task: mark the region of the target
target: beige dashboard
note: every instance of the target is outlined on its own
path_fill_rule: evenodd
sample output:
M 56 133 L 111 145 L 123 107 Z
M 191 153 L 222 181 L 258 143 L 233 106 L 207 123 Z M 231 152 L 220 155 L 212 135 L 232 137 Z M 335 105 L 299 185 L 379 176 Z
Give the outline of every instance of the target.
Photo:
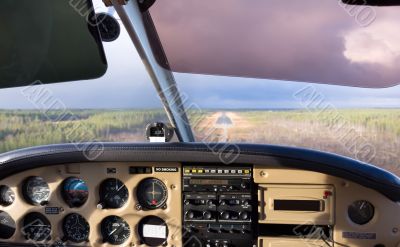
M 8 206 L 0 206 L 0 210 L 8 213 L 16 221 L 16 229 L 23 229 L 23 217 L 30 212 L 41 212 L 50 222 L 52 227 L 51 240 L 63 240 L 63 234 L 62 222 L 65 216 L 71 213 L 77 213 L 83 216 L 88 222 L 90 226 L 89 241 L 81 243 L 69 243 L 74 246 L 116 246 L 104 242 L 100 226 L 103 219 L 111 215 L 116 215 L 122 218 L 129 224 L 131 232 L 128 238 L 121 246 L 148 246 L 141 242 L 138 236 L 138 222 L 146 216 L 156 216 L 164 220 L 168 227 L 167 240 L 165 246 L 175 247 L 184 246 L 182 239 L 184 224 L 184 218 L 188 214 L 184 209 L 183 185 L 182 178 L 185 168 L 179 163 L 156 163 L 146 162 L 142 163 L 126 162 L 114 163 L 86 163 L 66 165 L 58 165 L 39 168 L 18 173 L 0 181 L 0 185 L 8 185 L 16 195 L 15 202 Z M 251 179 L 255 185 L 255 191 L 254 195 L 257 205 L 256 219 L 251 230 L 258 246 L 270 247 L 313 246 L 336 246 L 383 247 L 400 246 L 400 205 L 393 202 L 377 192 L 346 180 L 316 172 L 292 169 L 264 167 L 257 165 L 252 168 L 252 175 Z M 148 210 L 138 207 L 137 189 L 139 182 L 147 178 L 156 178 L 163 182 L 167 189 L 167 200 L 164 207 L 152 210 Z M 101 182 L 108 178 L 116 178 L 122 181 L 128 190 L 129 197 L 123 207 L 116 209 L 102 209 L 98 207 L 100 199 L 99 187 Z M 46 206 L 35 206 L 26 202 L 22 194 L 21 184 L 26 178 L 32 176 L 42 177 L 49 185 L 51 192 L 49 202 Z M 70 208 L 65 202 L 61 194 L 61 187 L 64 180 L 69 177 L 78 177 L 85 181 L 89 190 L 89 195 L 85 204 L 77 208 Z M 329 226 L 334 243 L 328 243 L 323 239 L 300 232 L 278 234 L 274 229 L 283 225 Z M 368 200 L 374 207 L 374 214 L 372 219 L 367 223 L 360 225 L 353 222 L 348 215 L 349 205 L 358 200 Z M 280 200 L 307 200 L 320 201 L 319 208 L 314 211 L 289 209 L 285 210 L 275 210 L 274 205 Z M 26 243 L 32 241 L 25 239 L 21 231 L 17 230 L 7 242 Z M 151 167 L 151 173 L 143 174 L 131 174 L 130 167 Z M 44 211 L 46 207 L 56 207 L 61 210 L 56 214 L 48 214 Z M 161 166 L 164 170 L 154 169 Z M 200 173 L 200 168 L 195 171 Z M 221 247 L 226 245 L 215 245 Z
M 300 170 L 275 168 L 264 169 L 261 167 L 255 167 L 254 178 L 255 182 L 267 187 L 266 185 L 280 186 L 282 192 L 290 193 L 282 196 L 287 197 L 303 195 L 310 196 L 308 191 L 310 186 L 322 188 L 329 186 L 333 192 L 333 207 L 325 216 L 329 215 L 330 217 L 324 219 L 320 212 L 312 213 L 302 213 L 297 216 L 290 212 L 281 212 L 281 223 L 292 223 L 298 216 L 306 224 L 313 224 L 320 225 L 328 222 L 333 225 L 333 238 L 337 246 L 377 247 L 382 246 L 398 246 L 400 243 L 400 205 L 393 202 L 375 191 L 345 180 L 324 174 L 315 172 Z M 351 221 L 348 215 L 348 208 L 350 204 L 358 200 L 367 200 L 373 205 L 375 210 L 374 215 L 371 221 L 363 225 L 358 225 Z M 310 240 L 286 238 L 268 238 L 262 237 L 259 242 L 264 246 L 272 247 L 277 246 L 328 246 L 323 241 L 312 239 Z M 296 188 L 304 191 L 299 193 L 298 191 L 287 192 L 287 186 Z M 319 192 L 317 189 L 311 196 L 317 196 Z M 266 221 L 259 218 L 260 224 Z
M 16 202 L 7 207 L 0 207 L 0 209 L 9 213 L 15 220 L 17 224 L 17 230 L 22 228 L 22 219 L 24 215 L 30 212 L 39 212 L 44 214 L 45 207 L 28 204 L 23 198 L 21 191 L 21 182 L 29 176 L 37 176 L 42 177 L 49 183 L 51 194 L 49 204 L 45 206 L 54 207 L 62 207 L 63 211 L 59 214 L 50 215 L 46 215 L 52 226 L 52 240 L 61 239 L 63 235 L 61 224 L 64 217 L 70 213 L 78 213 L 84 217 L 88 222 L 90 226 L 89 243 L 73 244 L 85 246 L 89 245 L 94 246 L 113 246 L 103 242 L 100 230 L 100 222 L 106 217 L 110 215 L 117 215 L 123 218 L 129 223 L 131 230 L 130 236 L 125 246 L 146 246 L 141 244 L 135 233 L 137 224 L 141 218 L 150 215 L 155 215 L 166 220 L 169 229 L 168 246 L 181 246 L 181 171 L 180 164 L 172 163 L 163 163 L 161 167 L 179 167 L 178 172 L 154 172 L 151 174 L 141 174 L 133 175 L 129 173 L 129 167 L 134 166 L 157 166 L 156 164 L 142 163 L 102 163 L 100 164 L 82 164 L 51 166 L 27 171 L 2 180 L 0 184 L 8 184 L 17 195 Z M 157 209 L 149 211 L 141 210 L 136 210 L 137 201 L 135 189 L 140 181 L 149 177 L 157 178 L 164 182 L 168 189 L 167 207 L 164 209 Z M 97 205 L 99 201 L 99 186 L 102 181 L 111 177 L 115 177 L 122 181 L 128 189 L 129 193 L 128 201 L 122 208 L 116 209 L 98 209 Z M 75 176 L 82 179 L 87 183 L 89 190 L 89 196 L 87 201 L 82 207 L 76 208 L 69 208 L 64 201 L 61 195 L 60 187 L 65 178 Z M 14 236 L 9 241 L 20 243 L 26 241 L 20 231 L 16 231 Z M 116 170 L 111 174 L 106 171 L 111 168 Z

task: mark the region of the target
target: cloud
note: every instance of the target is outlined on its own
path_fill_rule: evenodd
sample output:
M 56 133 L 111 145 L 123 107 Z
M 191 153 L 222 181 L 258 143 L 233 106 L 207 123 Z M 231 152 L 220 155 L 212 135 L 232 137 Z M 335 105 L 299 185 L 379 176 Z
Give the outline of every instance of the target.
M 396 62 L 394 67 L 378 67 L 371 63 L 354 63 L 354 56 L 348 55 L 357 53 L 359 36 L 354 35 L 366 28 L 360 24 L 360 18 L 356 13 L 363 13 L 354 8 L 350 11 L 344 8 L 335 1 L 308 0 L 304 1 L 261 0 L 257 1 L 229 0 L 208 1 L 188 0 L 176 0 L 172 1 L 157 1 L 151 11 L 152 17 L 171 66 L 176 72 L 240 76 L 283 80 L 341 84 L 370 87 L 385 87 L 400 83 L 400 70 L 393 68 L 400 67 L 400 60 Z M 376 21 L 390 22 L 394 28 L 400 24 L 398 8 L 373 8 L 376 12 Z M 374 33 L 373 38 L 385 39 L 386 44 L 397 48 L 396 39 L 386 39 L 393 30 L 378 24 L 368 34 Z M 349 37 L 358 37 L 358 39 L 353 38 L 350 47 Z M 370 56 L 370 60 L 381 58 Z M 346 37 L 348 42 L 346 47 Z
M 352 31 L 345 35 L 345 47 L 344 56 L 352 62 L 361 64 L 365 63 L 381 65 L 393 69 L 398 69 L 400 62 L 400 44 L 399 21 L 393 23 L 393 18 L 385 16 L 378 19 L 369 26 L 363 29 L 359 29 Z

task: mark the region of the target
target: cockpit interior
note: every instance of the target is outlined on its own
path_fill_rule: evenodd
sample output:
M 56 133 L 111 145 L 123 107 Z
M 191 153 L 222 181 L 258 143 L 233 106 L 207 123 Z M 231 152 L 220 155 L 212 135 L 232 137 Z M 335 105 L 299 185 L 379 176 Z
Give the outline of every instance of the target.
M 0 5 L 0 45 L 0 210 L 0 246 L 41 247 L 121 246 L 136 247 L 400 247 L 400 152 L 400 112 L 399 93 L 400 39 L 397 31 L 390 31 L 400 23 L 400 0 L 335 1 L 297 0 L 267 0 L 250 2 L 243 0 L 132 0 L 4 1 Z M 263 112 L 249 104 L 232 114 L 228 104 L 234 104 L 236 99 L 227 98 L 227 107 L 217 105 L 208 113 L 201 113 L 187 105 L 187 97 L 179 91 L 175 77 L 185 80 L 192 74 L 213 75 L 220 81 L 229 77 L 305 82 L 309 85 L 332 84 L 342 97 L 348 96 L 343 87 L 364 90 L 390 90 L 389 99 L 375 105 L 377 97 L 364 99 L 373 109 L 361 116 L 358 110 L 345 110 L 345 117 L 352 117 L 352 121 L 342 120 L 335 107 L 320 107 L 322 98 L 307 86 L 290 96 L 304 105 L 321 110 L 300 127 L 279 122 L 279 118 L 265 101 L 255 101 L 266 106 Z M 108 69 L 122 69 L 104 77 L 109 81 L 107 92 L 117 86 L 124 63 L 119 56 L 133 51 L 138 54 L 136 59 L 148 77 L 148 81 L 162 105 L 164 117 L 147 107 L 132 116 L 124 113 L 92 118 L 92 114 L 101 114 L 101 110 L 62 111 L 63 102 L 49 98 L 50 90 L 65 93 L 70 98 L 84 91 L 92 104 L 102 104 L 103 98 L 92 99 L 84 84 L 104 75 Z M 370 138 L 376 146 L 393 144 L 393 150 L 375 149 L 392 158 L 380 167 L 379 153 L 374 153 L 376 160 L 351 157 L 344 152 L 334 152 L 332 147 L 342 150 L 348 147 L 370 156 L 371 145 L 329 143 L 345 124 L 359 132 L 361 138 Z M 333 128 L 333 137 L 320 131 L 307 147 L 302 138 L 292 145 L 285 145 L 271 137 L 275 131 L 270 126 L 282 127 L 285 141 L 290 142 L 305 132 L 315 132 L 327 125 Z M 237 94 L 249 101 L 265 93 L 253 88 L 249 95 L 246 88 L 259 85 L 261 80 L 240 84 Z M 20 109 L 18 100 L 11 100 L 15 92 L 41 108 L 35 113 Z M 281 108 L 280 114 L 291 121 L 296 121 L 312 111 Z M 385 102 L 392 102 L 387 112 L 375 117 L 368 116 L 372 112 L 379 111 Z M 121 36 L 131 50 L 110 45 Z M 203 138 L 211 125 L 219 126 L 211 139 Z M 233 82 L 216 89 L 231 93 L 237 85 Z M 194 116 L 206 116 L 200 127 L 195 125 Z M 73 90 L 62 92 L 66 82 L 75 82 Z M 107 121 L 114 126 L 105 130 L 93 130 L 94 126 L 105 126 Z M 118 117 L 124 114 L 130 120 L 118 126 Z M 197 80 L 190 92 L 202 90 Z M 211 96 L 207 101 L 212 103 L 224 100 Z M 280 81 L 275 84 L 288 89 L 290 85 Z M 148 98 L 150 94 L 139 92 L 136 97 Z M 146 139 L 141 142 L 132 141 L 137 135 Z M 123 129 L 137 129 L 139 134 L 133 134 Z M 248 129 L 252 129 L 253 143 L 248 137 Z M 94 3 L 106 9 L 101 14 Z M 96 138 L 104 133 L 114 138 Z M 85 129 L 74 123 L 88 123 Z M 365 124 L 358 126 L 355 121 L 365 120 Z M 349 95 L 348 102 L 358 103 Z M 383 124 L 380 118 L 392 120 Z M 326 141 L 323 147 L 316 139 Z M 268 97 L 274 99 L 274 90 Z M 123 97 L 123 91 L 114 98 Z

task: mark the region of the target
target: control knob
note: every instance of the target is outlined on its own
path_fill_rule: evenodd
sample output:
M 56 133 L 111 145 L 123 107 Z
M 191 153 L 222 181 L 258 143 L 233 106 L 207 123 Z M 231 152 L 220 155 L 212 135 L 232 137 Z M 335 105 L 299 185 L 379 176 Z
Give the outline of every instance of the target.
M 245 210 L 243 213 L 242 211 L 239 215 L 241 220 L 248 220 L 249 219 L 249 215 Z
M 225 211 L 221 212 L 221 219 L 225 220 L 229 220 L 230 218 L 230 213 L 228 211 Z
M 210 220 L 212 217 L 212 213 L 209 211 L 205 211 L 203 214 L 203 218 L 206 220 Z
M 186 212 L 185 215 L 187 219 L 194 219 L 195 217 L 195 212 L 191 210 L 190 210 Z

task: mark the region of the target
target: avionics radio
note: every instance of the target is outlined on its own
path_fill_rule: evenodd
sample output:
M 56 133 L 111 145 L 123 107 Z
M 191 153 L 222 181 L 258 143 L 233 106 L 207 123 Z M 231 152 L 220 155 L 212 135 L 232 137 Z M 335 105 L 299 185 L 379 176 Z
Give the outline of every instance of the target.
M 184 229 L 183 236 L 184 246 L 192 246 L 190 247 L 203 246 L 218 247 L 253 246 L 255 237 L 253 232 L 254 224 L 257 220 L 257 200 L 253 190 L 252 167 L 248 166 L 234 167 L 198 166 L 185 166 L 183 170 L 183 221 Z

